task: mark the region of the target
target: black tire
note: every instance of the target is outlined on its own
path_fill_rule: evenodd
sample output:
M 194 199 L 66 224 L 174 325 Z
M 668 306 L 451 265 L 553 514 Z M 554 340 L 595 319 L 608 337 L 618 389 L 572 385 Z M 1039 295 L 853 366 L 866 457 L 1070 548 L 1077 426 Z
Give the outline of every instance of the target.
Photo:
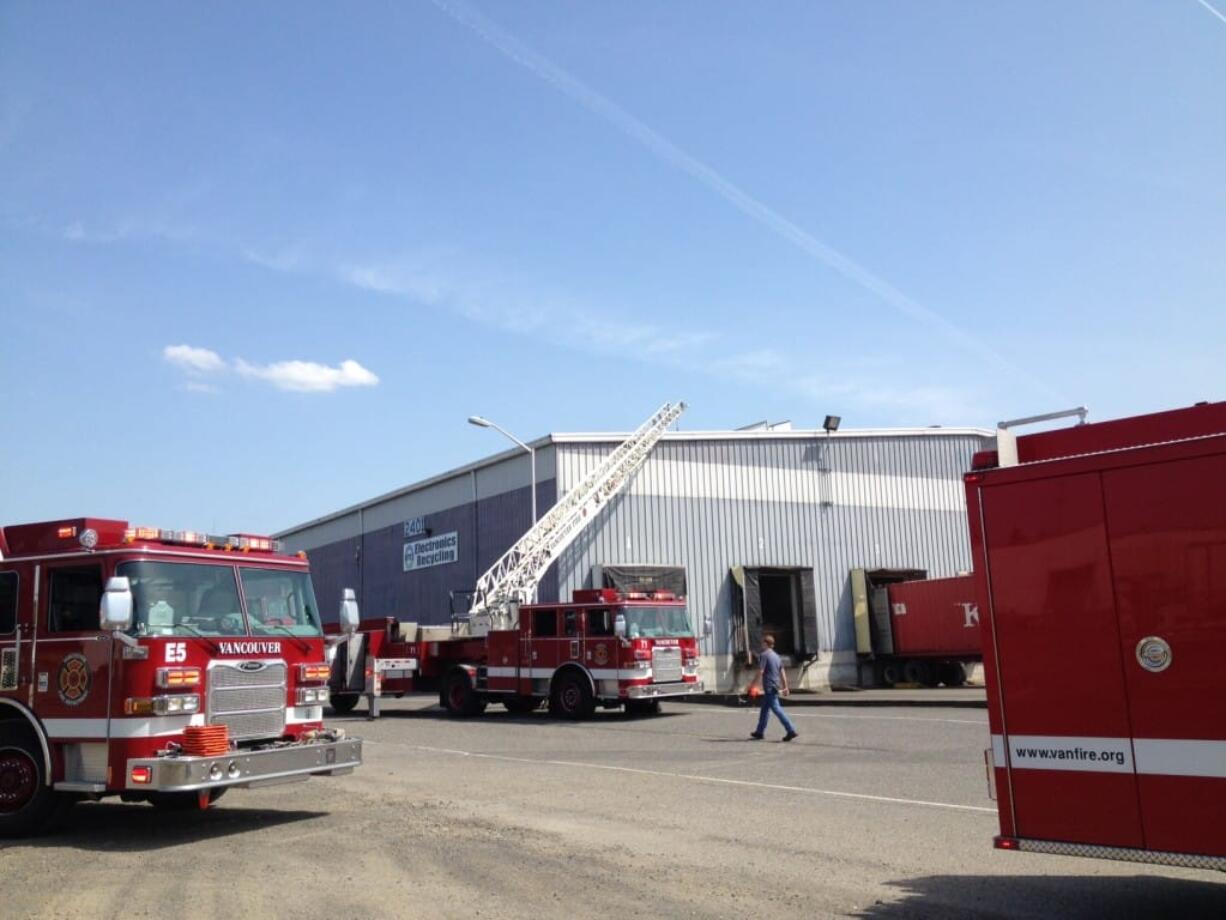
M 57 793 L 47 785 L 42 748 L 32 736 L 32 731 L 20 725 L 0 724 L 0 837 L 20 837 L 47 831 L 71 802 L 69 798 Z
M 948 687 L 960 687 L 966 684 L 967 680 L 967 671 L 963 662 L 957 661 L 943 663 L 940 669 L 941 682 Z
M 502 701 L 508 712 L 516 714 L 526 714 L 536 711 L 544 700 L 540 698 L 529 696 L 513 695 L 504 697 Z
M 467 672 L 461 668 L 456 668 L 447 675 L 440 692 L 440 704 L 449 715 L 455 717 L 469 717 L 480 715 L 486 709 L 486 701 L 478 695 Z
M 556 716 L 573 720 L 581 720 L 589 718 L 595 710 L 595 703 L 589 681 L 585 675 L 575 670 L 568 670 L 555 680 L 550 701 L 550 712 Z
M 637 700 L 633 701 L 628 701 L 625 705 L 625 710 L 627 714 L 636 716 L 657 715 L 661 712 L 661 705 L 659 700 Z
M 886 661 L 881 663 L 879 671 L 880 681 L 885 687 L 892 687 L 903 681 L 903 672 L 900 663 L 896 661 Z
M 360 694 L 347 694 L 330 694 L 329 698 L 329 702 L 334 714 L 341 715 L 346 715 L 353 711 L 360 699 Z
M 903 677 L 905 683 L 914 683 L 929 687 L 937 686 L 937 677 L 934 670 L 929 662 L 921 659 L 913 659 L 905 662 L 903 666 Z
M 205 796 L 204 791 L 198 792 L 185 792 L 151 793 L 148 800 L 154 807 L 164 811 L 181 812 L 200 810 L 206 810 L 214 805 L 226 792 L 226 787 L 210 789 Z

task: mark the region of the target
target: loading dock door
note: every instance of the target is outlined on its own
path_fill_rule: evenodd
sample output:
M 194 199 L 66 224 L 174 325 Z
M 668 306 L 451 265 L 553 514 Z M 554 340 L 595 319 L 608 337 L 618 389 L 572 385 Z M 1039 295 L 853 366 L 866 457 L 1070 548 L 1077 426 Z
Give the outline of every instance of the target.
M 739 661 L 755 662 L 764 634 L 772 634 L 776 640 L 776 650 L 781 654 L 800 658 L 816 656 L 818 651 L 815 586 L 812 569 L 738 566 L 732 569 L 733 638 L 734 654 Z

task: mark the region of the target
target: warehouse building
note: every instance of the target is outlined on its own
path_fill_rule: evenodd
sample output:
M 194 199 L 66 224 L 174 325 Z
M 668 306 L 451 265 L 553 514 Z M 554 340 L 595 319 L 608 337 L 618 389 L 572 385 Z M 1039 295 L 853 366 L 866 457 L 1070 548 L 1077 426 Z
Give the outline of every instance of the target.
M 636 477 L 603 509 L 549 570 L 537 590 L 540 601 L 564 601 L 578 588 L 663 586 L 684 594 L 695 630 L 702 638 L 706 686 L 723 691 L 744 687 L 748 647 L 762 630 L 776 635 L 778 649 L 792 665 L 794 686 L 813 687 L 859 683 L 850 571 L 922 570 L 933 578 L 971 569 L 962 479 L 974 453 L 991 446 L 993 432 L 977 429 L 932 428 L 824 431 L 763 424 L 742 430 L 667 432 Z M 291 550 L 308 552 L 324 618 L 335 617 L 342 588 L 355 588 L 365 618 L 386 616 L 428 624 L 445 624 L 464 609 L 477 578 L 531 525 L 530 457 L 516 448 L 292 528 L 278 535 Z M 538 515 L 615 448 L 626 434 L 552 434 L 534 442 Z

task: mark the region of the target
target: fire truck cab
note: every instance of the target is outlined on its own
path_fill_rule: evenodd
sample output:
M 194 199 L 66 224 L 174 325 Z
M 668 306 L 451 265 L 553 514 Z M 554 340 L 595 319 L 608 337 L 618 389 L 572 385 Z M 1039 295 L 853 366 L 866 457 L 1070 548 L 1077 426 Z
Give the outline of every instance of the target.
M 982 620 L 992 746 L 987 755 L 1000 810 L 999 848 L 1226 869 L 1226 700 L 1220 681 L 1226 638 L 1226 403 L 1220 403 L 1015 437 L 1003 430 L 996 451 L 978 455 L 966 482 L 972 548 Z
M 218 536 L 131 526 L 125 521 L 80 518 L 0 528 L 0 836 L 39 831 L 71 800 L 118 795 L 128 801 L 150 801 L 159 806 L 206 807 L 231 786 L 248 787 L 349 772 L 361 762 L 361 742 L 324 729 L 321 716 L 329 673 L 319 615 L 305 558 L 281 555 L 271 538 L 248 535 Z

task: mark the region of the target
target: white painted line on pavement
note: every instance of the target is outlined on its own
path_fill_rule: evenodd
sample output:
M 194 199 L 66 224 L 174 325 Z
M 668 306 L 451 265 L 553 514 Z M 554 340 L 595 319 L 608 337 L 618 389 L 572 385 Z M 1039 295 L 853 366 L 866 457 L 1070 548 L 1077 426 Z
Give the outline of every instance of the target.
M 875 802 L 981 813 L 996 815 L 997 809 L 993 808 L 847 792 L 698 775 L 594 763 L 535 759 L 418 745 L 410 745 L 391 742 L 374 742 L 363 738 L 365 744 L 401 747 L 406 749 L 515 763 L 580 768 L 586 770 L 595 769 L 727 785 L 742 786 Z
M 862 720 L 875 720 L 975 725 L 986 728 L 989 724 L 987 718 L 980 720 L 936 718 L 915 718 L 904 716 L 890 716 L 847 714 L 827 714 L 800 712 L 794 707 L 785 707 L 790 718 L 831 719 Z M 758 706 L 750 706 L 739 710 L 731 709 L 726 710 L 727 714 L 743 716 L 748 713 L 756 718 Z

